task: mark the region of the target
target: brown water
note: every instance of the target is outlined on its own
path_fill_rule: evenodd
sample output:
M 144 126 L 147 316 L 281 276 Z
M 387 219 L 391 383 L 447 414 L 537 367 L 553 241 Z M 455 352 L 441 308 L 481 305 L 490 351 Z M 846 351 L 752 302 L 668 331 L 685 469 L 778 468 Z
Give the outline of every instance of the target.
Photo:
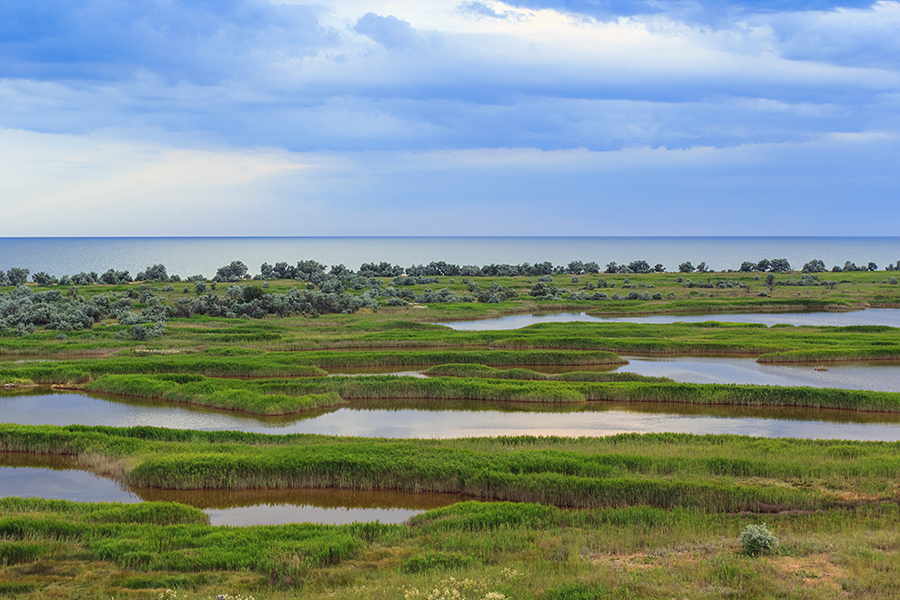
M 129 488 L 79 468 L 72 459 L 66 457 L 0 452 L 0 496 L 38 497 L 83 502 L 111 502 L 134 503 L 145 501 L 167 501 L 183 503 L 202 509 L 209 515 L 211 524 L 236 526 L 308 522 L 324 524 L 344 524 L 356 522 L 402 523 L 415 514 L 470 499 L 459 494 L 418 494 L 394 491 L 371 491 L 324 489 L 254 490 L 164 490 L 149 488 Z

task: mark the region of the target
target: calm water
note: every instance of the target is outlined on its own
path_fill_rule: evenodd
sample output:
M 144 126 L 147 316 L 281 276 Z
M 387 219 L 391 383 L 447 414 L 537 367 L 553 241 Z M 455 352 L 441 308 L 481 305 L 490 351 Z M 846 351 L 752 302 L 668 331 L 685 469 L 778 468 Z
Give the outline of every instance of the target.
M 737 269 L 743 261 L 758 261 L 763 258 L 787 258 L 795 269 L 814 258 L 823 260 L 828 268 L 849 260 L 859 265 L 874 261 L 882 268 L 900 260 L 900 237 L 828 238 L 824 237 L 489 237 L 316 237 L 310 238 L 0 238 L 0 270 L 15 266 L 28 268 L 32 272 L 44 271 L 57 276 L 85 271 L 128 270 L 133 275 L 151 265 L 159 263 L 166 265 L 169 273 L 185 276 L 201 274 L 211 278 L 217 268 L 236 260 L 242 260 L 254 275 L 262 264 L 312 259 L 329 266 L 343 264 L 356 271 L 362 263 L 385 261 L 405 267 L 435 261 L 482 266 L 491 263 L 549 262 L 563 266 L 573 260 L 594 261 L 603 266 L 612 261 L 622 264 L 637 260 L 663 264 L 671 272 L 682 262 L 689 261 L 696 265 L 703 261 L 716 270 Z
M 458 330 L 472 331 L 487 330 L 503 330 L 516 329 L 539 323 L 586 322 L 616 322 L 662 324 L 681 322 L 689 323 L 710 321 L 763 324 L 770 326 L 778 324 L 786 324 L 798 326 L 839 326 L 862 325 L 885 325 L 893 327 L 900 327 L 900 309 L 869 309 L 861 311 L 837 312 L 752 313 L 718 314 L 703 313 L 697 314 L 625 316 L 619 317 L 594 316 L 583 313 L 560 313 L 513 315 L 491 319 L 437 323 Z
M 696 383 L 746 384 L 848 389 L 900 392 L 900 362 L 886 361 L 827 364 L 828 371 L 816 371 L 812 365 L 781 365 L 759 364 L 752 358 L 716 357 L 648 357 L 624 356 L 630 363 L 617 369 L 644 375 L 668 377 L 679 382 Z
M 200 508 L 209 515 L 211 524 L 237 526 L 307 522 L 327 524 L 379 521 L 383 523 L 401 523 L 417 513 L 469 499 L 458 494 L 417 494 L 392 491 L 324 490 L 164 490 L 144 488 L 128 489 L 113 481 L 79 469 L 67 458 L 0 452 L 0 493 L 5 496 L 36 497 L 84 502 L 110 502 L 133 503 L 145 501 L 167 501 L 178 502 Z
M 183 429 L 232 430 L 274 434 L 306 433 L 327 435 L 396 438 L 443 438 L 528 435 L 545 436 L 602 436 L 620 433 L 680 432 L 702 434 L 730 434 L 755 436 L 900 441 L 900 415 L 887 413 L 867 413 L 794 409 L 711 407 L 671 404 L 634 403 L 630 404 L 596 403 L 556 406 L 542 406 L 511 404 L 498 405 L 476 402 L 366 401 L 335 409 L 308 412 L 299 416 L 263 419 L 226 411 L 216 411 L 169 405 L 106 399 L 71 392 L 27 395 L 0 395 L 0 412 L 6 422 L 35 425 L 59 425 L 78 424 L 122 427 L 146 425 Z

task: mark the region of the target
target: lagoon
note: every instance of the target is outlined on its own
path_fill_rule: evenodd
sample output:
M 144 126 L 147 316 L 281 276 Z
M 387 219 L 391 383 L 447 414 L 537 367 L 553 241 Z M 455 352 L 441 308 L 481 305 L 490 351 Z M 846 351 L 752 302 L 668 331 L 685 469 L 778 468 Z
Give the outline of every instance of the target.
M 401 523 L 421 512 L 470 499 L 458 494 L 417 494 L 406 492 L 323 489 L 249 490 L 167 490 L 125 487 L 114 481 L 80 469 L 67 457 L 0 452 L 0 490 L 3 496 L 36 497 L 83 502 L 108 502 L 135 503 L 147 501 L 164 501 L 177 502 L 199 508 L 208 514 L 212 525 L 244 526 L 251 525 L 271 525 L 300 522 L 338 525 L 359 522 Z
M 105 398 L 81 393 L 4 394 L 0 395 L 0 410 L 6 422 L 31 425 L 101 425 L 119 427 L 146 425 L 179 429 L 230 430 L 274 434 L 308 434 L 392 438 L 445 438 L 524 435 L 577 437 L 635 433 L 675 432 L 701 434 L 723 434 L 794 438 L 900 441 L 900 414 L 791 408 L 722 407 L 666 403 L 617 403 L 595 402 L 571 405 L 548 405 L 447 401 L 355 401 L 339 408 L 307 412 L 287 417 L 261 418 L 237 412 L 180 406 L 165 403 Z
M 770 327 L 774 325 L 815 326 L 842 326 L 877 325 L 900 328 L 900 309 L 888 308 L 841 312 L 797 312 L 673 314 L 614 316 L 597 316 L 586 313 L 543 313 L 512 315 L 490 319 L 438 322 L 437 325 L 443 325 L 455 330 L 466 331 L 506 330 L 517 329 L 540 323 L 558 323 L 569 322 L 670 324 L 679 322 L 690 323 L 713 321 L 721 322 L 763 324 Z

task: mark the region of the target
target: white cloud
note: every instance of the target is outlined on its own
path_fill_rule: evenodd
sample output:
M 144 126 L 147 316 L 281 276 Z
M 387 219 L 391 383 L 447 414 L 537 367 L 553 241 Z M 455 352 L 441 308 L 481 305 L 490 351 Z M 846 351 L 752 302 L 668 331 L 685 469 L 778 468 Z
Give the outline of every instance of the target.
M 308 168 L 299 158 L 277 150 L 228 150 L 175 148 L 159 144 L 125 141 L 121 132 L 116 136 L 41 134 L 18 130 L 0 130 L 0 175 L 4 182 L 4 192 L 0 204 L 0 220 L 4 236 L 44 231 L 59 235 L 120 235 L 151 231 L 191 230 L 237 218 L 274 202 L 276 198 L 267 188 L 284 176 Z

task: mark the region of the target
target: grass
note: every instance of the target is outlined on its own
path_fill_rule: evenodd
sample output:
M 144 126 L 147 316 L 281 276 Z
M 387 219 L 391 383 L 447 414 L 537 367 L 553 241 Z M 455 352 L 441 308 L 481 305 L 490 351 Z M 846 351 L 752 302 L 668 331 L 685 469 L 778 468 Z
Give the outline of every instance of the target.
M 182 505 L 159 503 L 124 505 L 0 498 L 0 596 L 28 600 L 51 598 L 208 599 L 220 594 L 259 598 L 455 598 L 549 600 L 613 598 L 897 598 L 900 587 L 897 492 L 899 444 L 674 434 L 626 435 L 580 439 L 523 436 L 445 440 L 396 440 L 159 429 L 0 424 L 0 450 L 68 455 L 75 464 L 121 483 L 174 488 L 275 488 L 318 487 L 463 492 L 491 502 L 470 502 L 423 513 L 406 525 L 357 524 L 345 526 L 211 527 L 203 513 Z M 454 399 L 516 403 L 516 410 L 599 400 L 897 411 L 898 394 L 800 388 L 684 384 L 627 374 L 584 371 L 582 365 L 623 364 L 620 354 L 724 354 L 758 357 L 759 362 L 820 362 L 898 358 L 897 329 L 888 327 L 772 327 L 715 321 L 714 312 L 845 309 L 900 305 L 900 287 L 883 283 L 881 273 L 823 274 L 835 287 L 767 287 L 752 273 L 719 273 L 686 277 L 723 282 L 720 288 L 685 288 L 675 274 L 602 274 L 606 293 L 651 290 L 664 300 L 536 301 L 525 278 L 484 278 L 517 291 L 520 297 L 497 304 L 436 304 L 421 308 L 382 307 L 376 312 L 246 320 L 200 316 L 169 320 L 164 337 L 138 342 L 120 337 L 127 328 L 111 320 L 75 332 L 0 333 L 0 355 L 31 362 L 0 361 L 0 383 L 47 383 L 265 414 L 281 414 L 373 399 L 408 398 L 430 403 Z M 431 322 L 537 311 L 570 310 L 610 315 L 700 312 L 711 314 L 703 324 L 549 323 L 512 331 L 455 331 Z M 429 379 L 389 376 L 328 378 L 323 368 L 428 367 Z M 763 523 L 781 542 L 775 551 L 749 557 L 740 546 L 740 532 Z M 553 284 L 573 291 L 599 277 L 554 276 Z M 77 294 L 128 294 L 132 286 L 82 286 Z M 563 366 L 568 372 L 545 376 L 530 367 Z M 467 284 L 442 278 L 439 286 L 463 293 Z M 287 292 L 296 282 L 273 281 L 269 291 Z M 184 295 L 174 292 L 153 292 L 168 305 Z

